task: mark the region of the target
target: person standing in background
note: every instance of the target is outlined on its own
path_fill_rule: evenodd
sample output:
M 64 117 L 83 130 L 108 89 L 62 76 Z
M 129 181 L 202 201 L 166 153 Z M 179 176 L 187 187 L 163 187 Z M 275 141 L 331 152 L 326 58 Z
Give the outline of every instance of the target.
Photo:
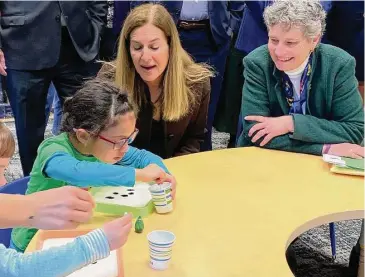
M 51 131 L 52 135 L 58 135 L 60 127 L 62 116 L 62 107 L 56 90 L 52 82 L 49 88 L 47 97 L 45 113 L 46 113 L 46 124 L 48 123 L 50 114 L 52 109 L 53 109 L 53 124 L 52 129 Z
M 333 1 L 333 6 L 327 17 L 327 37 L 330 44 L 341 48 L 354 57 L 356 61 L 356 67 L 355 71 L 356 77 L 359 82 L 359 90 L 364 100 L 364 1 Z
M 105 1 L 19 1 L 15 2 L 5 1 L 0 3 L 1 20 L 0 37 L 0 74 L 7 75 L 7 87 L 11 106 L 14 114 L 21 161 L 24 175 L 29 175 L 34 162 L 39 144 L 43 141 L 46 122 L 45 106 L 49 86 L 52 81 L 59 95 L 62 106 L 66 97 L 72 96 L 81 85 L 85 79 L 95 76 L 101 66 L 94 62 L 98 55 L 101 35 L 106 21 L 107 5 Z
M 204 142 L 201 148 L 202 151 L 212 150 L 212 127 L 220 94 L 225 70 L 226 60 L 233 35 L 237 32 L 240 24 L 244 5 L 242 1 L 182 1 L 179 15 L 178 28 L 183 48 L 198 62 L 205 62 L 212 66 L 216 72 L 216 76 L 211 79 L 211 91 L 207 123 L 207 131 Z
M 115 6 L 120 5 L 119 3 L 124 3 L 124 1 L 119 1 L 109 0 L 107 1 L 108 7 L 107 18 L 106 23 L 106 27 L 104 31 L 103 35 L 101 39 L 100 46 L 99 59 L 103 61 L 111 61 L 115 59 L 116 57 L 117 50 L 118 46 L 117 43 L 119 35 L 119 34 L 114 32 L 114 14 Z

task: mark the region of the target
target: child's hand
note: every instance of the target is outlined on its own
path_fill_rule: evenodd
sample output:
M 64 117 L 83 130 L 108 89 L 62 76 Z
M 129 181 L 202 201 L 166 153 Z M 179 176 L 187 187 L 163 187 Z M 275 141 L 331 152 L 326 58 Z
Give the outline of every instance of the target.
M 144 182 L 151 182 L 162 183 L 166 179 L 166 175 L 167 175 L 164 170 L 155 164 L 151 164 L 146 167 L 142 169 L 136 169 L 136 180 Z
M 67 186 L 64 187 L 37 192 L 32 194 L 26 195 L 24 204 L 29 212 L 28 218 L 25 221 L 25 227 L 32 227 L 40 229 L 69 229 L 76 228 L 81 223 L 88 222 L 92 215 L 92 211 L 95 205 L 94 201 L 90 193 L 77 187 Z
M 132 226 L 132 218 L 131 214 L 128 214 L 122 217 L 104 224 L 103 229 L 105 233 L 109 243 L 110 249 L 110 251 L 117 249 L 123 246 L 126 242 Z

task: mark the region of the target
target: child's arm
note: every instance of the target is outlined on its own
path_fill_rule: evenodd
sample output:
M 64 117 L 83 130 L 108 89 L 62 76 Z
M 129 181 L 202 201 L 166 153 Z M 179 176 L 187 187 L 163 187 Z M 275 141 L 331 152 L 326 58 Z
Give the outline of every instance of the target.
M 102 229 L 98 229 L 83 236 L 77 238 L 72 242 L 60 247 L 56 247 L 49 249 L 27 254 L 18 253 L 12 249 L 7 249 L 2 245 L 0 245 L 0 276 L 12 277 L 35 276 L 44 277 L 65 276 L 97 260 L 105 258 L 110 255 L 110 249 L 107 238 L 103 230 Z
M 162 160 L 160 157 L 148 151 L 144 150 L 140 150 L 134 147 L 130 146 L 129 146 L 128 150 L 120 162 L 119 160 L 118 164 L 125 166 L 131 166 L 137 168 L 144 168 L 149 165 L 151 164 L 155 164 L 162 168 L 166 173 L 169 173 L 168 169 L 167 169 Z
M 54 179 L 61 180 L 70 184 L 81 187 L 100 186 L 108 185 L 109 186 L 133 186 L 136 179 L 136 170 L 131 167 L 122 167 L 118 165 L 114 165 L 97 162 L 80 161 L 65 152 L 55 152 L 47 161 L 43 169 L 43 173 L 47 176 Z
M 168 173 L 167 169 L 162 162 L 161 158 L 147 151 L 130 147 L 125 156 L 119 163 L 115 165 L 96 162 L 80 161 L 65 152 L 55 152 L 47 160 L 43 168 L 43 173 L 48 177 L 66 182 L 75 186 L 83 187 L 98 186 L 133 186 L 137 180 L 147 182 L 154 181 L 161 178 L 162 175 L 165 175 L 164 171 Z M 147 168 L 153 164 L 159 165 L 152 168 Z

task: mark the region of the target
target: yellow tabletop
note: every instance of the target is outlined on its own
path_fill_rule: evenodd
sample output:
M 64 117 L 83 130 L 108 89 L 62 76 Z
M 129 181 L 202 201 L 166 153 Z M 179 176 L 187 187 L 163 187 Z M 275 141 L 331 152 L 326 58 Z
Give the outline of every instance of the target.
M 329 222 L 363 217 L 364 195 L 363 177 L 348 176 L 331 173 L 327 164 L 322 161 L 320 157 L 254 148 L 240 148 L 207 152 L 166 160 L 166 164 L 178 181 L 177 197 L 173 213 L 166 215 L 154 214 L 145 219 L 145 229 L 142 235 L 132 232 L 124 249 L 125 277 L 230 277 L 253 276 L 257 277 L 278 276 L 292 276 L 285 257 L 285 250 L 293 239 L 310 228 Z M 167 271 L 155 271 L 149 267 L 148 245 L 146 235 L 154 229 L 165 229 L 174 232 L 176 236 L 176 242 L 173 248 L 171 264 Z M 79 228 L 95 228 L 111 218 L 96 213 L 92 222 Z M 34 250 L 36 237 L 28 247 L 29 251 Z

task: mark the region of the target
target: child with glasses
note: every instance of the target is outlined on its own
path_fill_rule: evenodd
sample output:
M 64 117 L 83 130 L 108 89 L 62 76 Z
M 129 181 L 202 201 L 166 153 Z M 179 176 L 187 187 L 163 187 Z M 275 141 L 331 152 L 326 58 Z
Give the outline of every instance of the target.
M 139 150 L 129 145 L 139 132 L 135 129 L 136 119 L 136 112 L 126 93 L 121 91 L 111 83 L 96 79 L 87 82 L 73 97 L 65 101 L 64 105 L 61 131 L 59 135 L 45 140 L 38 149 L 38 155 L 32 169 L 30 181 L 28 185 L 27 194 L 67 185 L 77 186 L 83 188 L 102 186 L 133 186 L 136 181 L 151 182 L 172 182 L 173 195 L 175 191 L 175 179 L 170 175 L 161 158 L 145 150 Z M 12 233 L 12 247 L 21 252 L 24 251 L 37 230 L 25 228 L 15 228 Z
M 110 255 L 110 252 L 123 246 L 127 240 L 132 224 L 132 216 L 130 214 L 106 223 L 101 227 L 77 238 L 68 244 L 61 246 L 26 254 L 18 253 L 12 249 L 8 249 L 0 243 L 0 276 L 14 277 L 33 276 L 44 277 L 65 276 L 98 260 L 103 259 Z M 60 188 L 43 191 L 27 195 L 20 195 L 0 193 L 0 229 L 18 226 L 25 226 L 46 229 L 61 229 L 74 227 L 88 220 L 92 214 L 93 200 L 89 193 L 76 187 L 66 186 Z M 15 150 L 15 141 L 11 131 L 0 121 L 0 185 L 6 185 L 4 173 Z M 75 205 L 64 205 L 70 202 Z

